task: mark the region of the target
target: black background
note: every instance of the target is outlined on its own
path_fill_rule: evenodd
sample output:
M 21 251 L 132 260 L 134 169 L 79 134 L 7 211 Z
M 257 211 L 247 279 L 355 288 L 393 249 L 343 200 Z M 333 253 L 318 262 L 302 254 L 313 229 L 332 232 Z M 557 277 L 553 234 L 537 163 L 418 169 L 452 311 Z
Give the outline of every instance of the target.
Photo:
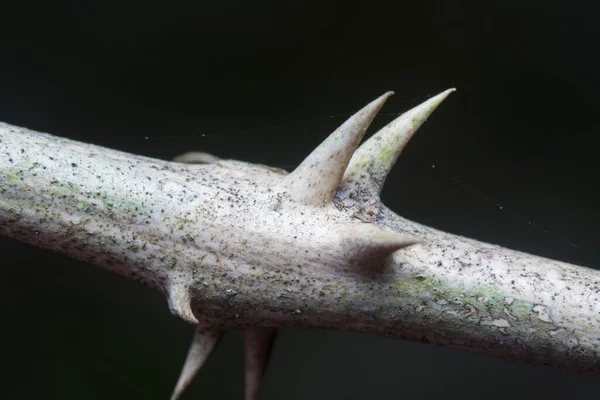
M 598 157 L 600 66 L 598 55 L 599 23 L 594 1 L 485 1 L 341 2 L 321 1 L 192 2 L 114 1 L 27 2 L 0 5 L 0 121 L 165 160 L 190 149 L 291 169 L 352 112 L 389 89 L 396 91 L 374 123 L 374 131 L 398 114 L 450 86 L 458 88 L 414 137 L 388 180 L 383 197 L 387 205 L 405 217 L 455 233 L 592 268 L 600 268 Z M 193 329 L 171 316 L 161 295 L 97 268 L 2 237 L 0 290 L 2 319 L 3 398 L 110 399 L 168 399 L 184 358 Z M 285 330 L 279 335 L 260 399 L 403 399 L 456 398 L 467 399 L 596 397 L 599 379 L 426 345 L 349 333 L 313 330 Z M 235 331 L 227 336 L 183 399 L 242 399 L 243 365 L 241 334 Z

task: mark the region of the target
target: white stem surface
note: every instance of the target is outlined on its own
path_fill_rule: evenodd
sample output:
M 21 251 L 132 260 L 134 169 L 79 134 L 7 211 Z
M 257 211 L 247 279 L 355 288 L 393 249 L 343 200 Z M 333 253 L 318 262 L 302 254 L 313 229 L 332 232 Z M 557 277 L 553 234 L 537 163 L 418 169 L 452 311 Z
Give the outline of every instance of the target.
M 600 272 L 445 233 L 402 218 L 380 204 L 378 196 L 369 203 L 369 217 L 340 189 L 332 202 L 321 204 L 294 200 L 301 191 L 296 181 L 291 191 L 286 191 L 286 172 L 277 169 L 230 160 L 194 165 L 162 161 L 63 139 L 0 123 L 0 233 L 104 267 L 164 292 L 174 313 L 193 323 L 200 321 L 215 332 L 238 327 L 314 327 L 350 330 L 417 340 L 600 375 Z M 420 238 L 398 246 L 400 238 Z M 352 184 L 352 191 L 360 193 L 360 185 Z M 366 260 L 357 249 L 373 256 Z

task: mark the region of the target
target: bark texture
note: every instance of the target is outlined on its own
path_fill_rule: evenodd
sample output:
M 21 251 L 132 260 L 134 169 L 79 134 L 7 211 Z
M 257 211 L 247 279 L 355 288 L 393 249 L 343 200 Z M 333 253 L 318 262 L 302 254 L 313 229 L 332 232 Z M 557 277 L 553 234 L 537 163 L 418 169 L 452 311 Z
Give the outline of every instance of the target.
M 113 270 L 165 293 L 173 313 L 214 333 L 237 327 L 313 327 L 350 330 L 410 339 L 600 375 L 600 272 L 453 235 L 404 219 L 381 204 L 379 194 L 387 173 L 408 139 L 396 140 L 396 150 L 390 151 L 390 142 L 375 136 L 352 155 L 373 115 L 382 104 L 387 94 L 360 111 L 344 132 L 354 133 L 330 137 L 293 173 L 265 166 L 236 161 L 211 159 L 212 163 L 193 165 L 151 159 L 64 139 L 0 123 L 0 233 Z M 409 138 L 425 117 L 406 113 L 402 125 Z M 272 343 L 273 331 L 268 329 L 264 340 L 257 336 L 256 343 Z M 261 361 L 256 371 L 247 372 L 247 376 L 261 376 L 266 361 Z M 332 165 L 332 175 L 324 174 L 323 165 Z M 440 102 L 429 104 L 425 118 Z M 338 144 L 351 134 L 346 145 Z

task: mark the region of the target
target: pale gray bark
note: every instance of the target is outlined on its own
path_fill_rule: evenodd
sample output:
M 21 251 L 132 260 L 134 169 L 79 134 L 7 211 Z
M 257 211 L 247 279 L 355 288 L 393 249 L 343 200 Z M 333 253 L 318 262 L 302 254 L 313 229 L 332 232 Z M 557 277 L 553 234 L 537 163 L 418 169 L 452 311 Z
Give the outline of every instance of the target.
M 432 229 L 398 216 L 381 204 L 372 182 L 384 182 L 379 171 L 363 171 L 378 178 L 361 187 L 356 161 L 351 163 L 352 177 L 346 177 L 332 201 L 329 183 L 319 180 L 320 188 L 304 193 L 292 174 L 273 168 L 234 161 L 216 161 L 210 164 L 192 165 L 156 160 L 63 139 L 0 123 L 0 233 L 101 266 L 164 292 L 174 313 L 189 322 L 203 324 L 216 333 L 233 327 L 315 327 L 350 330 L 411 339 L 600 375 L 600 272 L 491 245 Z M 302 170 L 303 179 L 316 179 L 309 164 Z M 360 193 L 372 196 L 364 202 Z

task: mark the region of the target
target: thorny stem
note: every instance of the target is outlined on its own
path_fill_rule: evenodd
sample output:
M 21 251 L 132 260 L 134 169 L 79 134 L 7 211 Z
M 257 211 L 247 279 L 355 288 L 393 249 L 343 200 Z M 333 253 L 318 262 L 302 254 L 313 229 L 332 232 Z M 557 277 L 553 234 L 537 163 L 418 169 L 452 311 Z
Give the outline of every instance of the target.
M 378 153 L 371 140 L 353 154 L 333 140 L 310 155 L 312 161 L 290 174 L 277 169 L 235 161 L 216 161 L 212 164 L 192 165 L 156 160 L 63 139 L 0 123 L 0 233 L 99 265 L 158 289 L 168 297 L 172 312 L 190 322 L 202 324 L 210 337 L 234 327 L 316 327 L 349 330 L 410 339 L 600 375 L 600 272 L 499 247 L 435 230 L 398 216 L 381 204 L 378 195 L 386 175 L 407 140 L 391 153 L 388 147 Z M 385 99 L 381 98 L 358 113 L 349 140 L 356 147 L 368 123 Z M 322 172 L 323 161 L 331 160 L 330 147 L 335 146 L 336 168 L 348 169 L 341 182 L 339 170 L 330 177 Z M 426 119 L 407 114 L 410 134 Z M 419 111 L 427 116 L 448 92 L 425 108 Z M 272 343 L 272 330 L 264 330 L 269 334 L 256 342 Z M 255 363 L 264 369 L 264 357 L 259 354 Z M 260 371 L 246 375 L 260 377 Z

